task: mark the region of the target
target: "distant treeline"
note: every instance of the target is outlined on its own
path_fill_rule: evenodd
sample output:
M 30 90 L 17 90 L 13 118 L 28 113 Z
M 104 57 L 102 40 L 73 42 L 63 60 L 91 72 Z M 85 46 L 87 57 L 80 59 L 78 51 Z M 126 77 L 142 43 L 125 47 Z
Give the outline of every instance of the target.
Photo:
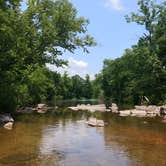
M 62 76 L 56 72 L 50 71 L 46 66 L 47 63 L 53 64 L 59 67 L 68 63 L 64 60 L 59 58 L 66 50 L 73 53 L 78 48 L 82 48 L 84 52 L 88 52 L 88 47 L 96 45 L 95 41 L 87 32 L 88 20 L 82 17 L 77 17 L 77 11 L 69 1 L 65 0 L 42 0 L 38 1 L 32 0 L 28 1 L 26 10 L 22 11 L 20 5 L 22 0 L 1 0 L 0 3 L 0 112 L 10 112 L 15 110 L 20 107 L 28 105 L 34 105 L 41 102 L 51 101 L 55 101 L 59 99 L 77 99 L 104 98 L 107 104 L 114 102 L 123 107 L 130 107 L 136 104 L 140 104 L 141 100 L 144 95 L 150 104 L 162 104 L 166 103 L 166 17 L 166 3 L 156 4 L 151 0 L 138 0 L 139 13 L 132 13 L 131 16 L 126 16 L 127 22 L 134 22 L 145 27 L 146 32 L 140 38 L 137 44 L 126 50 L 123 56 L 114 60 L 106 59 L 101 73 L 97 74 L 95 80 L 91 81 L 88 75 L 84 79 L 77 75 L 70 78 L 65 72 Z
M 152 104 L 162 104 L 166 103 L 166 2 L 159 4 L 154 4 L 152 0 L 139 0 L 138 3 L 139 9 L 139 13 L 131 13 L 131 16 L 126 16 L 127 22 L 135 22 L 140 25 L 144 26 L 146 31 L 139 39 L 137 44 L 130 49 L 126 49 L 122 57 L 118 58 L 114 60 L 108 59 L 105 60 L 102 72 L 96 76 L 98 79 L 104 92 L 105 99 L 108 104 L 114 102 L 123 107 L 131 107 L 136 104 L 140 104 L 142 102 L 143 96 L 147 103 Z

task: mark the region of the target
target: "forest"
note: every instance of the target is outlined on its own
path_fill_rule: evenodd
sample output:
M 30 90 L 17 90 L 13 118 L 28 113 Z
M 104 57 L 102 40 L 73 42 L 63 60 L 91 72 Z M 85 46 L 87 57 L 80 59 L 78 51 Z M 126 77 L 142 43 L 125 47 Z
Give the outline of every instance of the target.
M 93 38 L 93 37 L 88 34 L 87 27 L 90 21 L 82 17 L 77 17 L 77 11 L 69 1 L 65 0 L 59 0 L 55 1 L 49 0 L 28 0 L 27 9 L 23 11 L 21 9 L 21 0 L 2 0 L 0 3 L 0 67 L 0 111 L 11 112 L 22 106 L 26 105 L 35 104 L 53 99 L 54 98 L 64 98 L 62 99 L 71 98 L 91 98 L 91 90 L 83 90 L 88 92 L 83 94 L 81 86 L 84 86 L 91 89 L 91 86 L 89 80 L 89 76 L 84 80 L 78 76 L 74 76 L 70 78 L 65 74 L 62 76 L 55 72 L 49 71 L 46 67 L 46 63 L 53 64 L 58 67 L 65 65 L 67 65 L 67 61 L 63 60 L 61 57 L 65 51 L 73 52 L 78 48 L 82 48 L 83 52 L 88 52 L 88 47 L 97 45 Z M 72 90 L 74 82 L 75 90 Z
M 103 97 L 105 102 L 109 104 L 113 102 L 117 103 L 119 106 L 128 108 L 140 103 L 141 96 L 145 96 L 148 100 L 148 103 L 158 105 L 166 103 L 166 12 L 166 3 L 155 4 L 153 0 L 138 0 L 139 12 L 125 16 L 127 22 L 134 22 L 141 26 L 144 26 L 145 32 L 139 39 L 137 44 L 125 50 L 124 54 L 120 58 L 114 59 L 105 59 L 101 72 L 96 75 L 95 80 L 91 80 L 88 74 L 85 79 L 77 75 L 70 77 L 67 73 L 61 74 L 57 72 L 49 70 L 46 66 L 47 63 L 53 64 L 58 67 L 69 64 L 62 56 L 66 50 L 74 54 L 75 50 L 80 49 L 84 52 L 88 53 L 88 48 L 96 45 L 97 43 L 93 37 L 88 32 L 88 28 L 89 20 L 83 17 L 78 16 L 76 8 L 67 0 L 28 0 L 27 7 L 23 12 L 21 9 L 21 0 L 1 0 L 0 3 L 0 112 L 11 112 L 23 106 L 32 105 L 43 102 L 69 99 L 87 99 Z
M 139 12 L 137 13 L 132 13 L 129 15 L 125 16 L 127 22 L 134 22 L 141 26 L 144 26 L 145 32 L 139 39 L 137 44 L 132 46 L 130 49 L 126 49 L 122 57 L 113 60 L 109 59 L 105 59 L 103 69 L 101 73 L 102 77 L 102 88 L 104 91 L 104 95 L 107 103 L 114 102 L 123 107 L 127 108 L 132 107 L 136 104 L 141 104 L 141 97 L 145 97 L 147 99 L 146 104 L 154 104 L 158 105 L 166 103 L 166 16 L 166 2 L 161 4 L 156 4 L 151 0 L 138 0 Z

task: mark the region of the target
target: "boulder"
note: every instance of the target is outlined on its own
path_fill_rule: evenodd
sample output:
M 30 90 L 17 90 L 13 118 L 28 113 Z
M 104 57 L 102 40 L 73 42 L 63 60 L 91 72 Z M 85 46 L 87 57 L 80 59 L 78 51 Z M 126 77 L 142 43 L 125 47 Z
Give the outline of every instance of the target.
M 45 104 L 38 104 L 36 109 L 38 113 L 46 113 L 47 111 L 47 105 Z
M 143 110 L 139 110 L 133 109 L 135 110 L 131 110 L 131 116 L 141 117 L 145 117 L 147 114 L 147 112 Z
M 142 110 L 140 111 L 144 110 L 143 111 L 147 110 L 147 106 L 143 105 L 138 106 L 137 104 L 135 107 L 136 110 Z
M 104 104 L 96 105 L 88 105 L 80 104 L 82 105 L 78 105 L 75 107 L 67 107 L 70 109 L 74 111 L 82 110 L 87 111 L 93 112 L 98 111 L 103 112 L 108 111 L 105 106 Z
M 13 122 L 9 122 L 5 124 L 4 125 L 3 127 L 8 130 L 12 130 L 13 126 Z
M 10 122 L 12 122 L 13 124 L 14 120 L 10 114 L 0 114 L 0 125 L 2 125 L 2 126 L 7 123 Z
M 166 115 L 166 105 L 162 106 L 160 108 L 160 115 Z
M 148 113 L 147 112 L 146 117 L 148 117 L 152 118 L 157 116 L 157 114 L 152 113 Z
M 147 114 L 156 115 L 160 115 L 160 107 L 153 105 L 149 105 L 146 110 Z
M 160 115 L 160 107 L 159 107 L 155 105 L 144 106 L 146 105 L 142 106 L 135 106 L 135 109 L 138 111 L 146 111 L 147 116 L 152 117 L 157 116 L 155 115 Z M 142 113 L 143 115 L 143 112 L 139 112 Z
M 112 102 L 112 106 L 110 108 L 113 113 L 118 113 L 119 111 L 118 112 L 118 108 L 117 104 L 113 103 Z
M 74 111 L 78 111 L 79 110 L 78 106 L 76 107 L 69 107 L 67 108 Z
M 122 116 L 130 116 L 131 114 L 131 110 L 122 110 L 124 111 L 119 111 L 121 117 Z
M 6 129 L 11 130 L 13 126 L 14 120 L 10 114 L 0 114 L 0 126 L 2 126 Z
M 98 120 L 95 118 L 90 118 L 89 121 L 85 122 L 90 126 L 95 127 L 104 127 L 105 125 L 104 121 L 102 120 Z

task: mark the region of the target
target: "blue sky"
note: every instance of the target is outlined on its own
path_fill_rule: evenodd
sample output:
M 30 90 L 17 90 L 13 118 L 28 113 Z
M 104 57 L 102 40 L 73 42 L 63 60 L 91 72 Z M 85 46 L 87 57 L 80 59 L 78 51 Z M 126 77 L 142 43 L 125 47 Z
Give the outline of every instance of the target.
M 144 28 L 134 23 L 126 23 L 124 16 L 132 12 L 138 11 L 137 0 L 70 0 L 77 9 L 78 11 L 78 15 L 89 19 L 90 21 L 88 28 L 89 33 L 94 37 L 98 45 L 94 47 L 89 49 L 91 53 L 85 54 L 80 50 L 76 50 L 75 54 L 65 53 L 65 59 L 69 59 L 69 67 L 64 69 L 71 75 L 78 74 L 83 77 L 88 73 L 93 79 L 93 75 L 101 71 L 103 63 L 103 60 L 107 58 L 114 59 L 123 55 L 125 49 L 131 47 L 132 45 L 137 43 L 138 39 L 144 32 Z M 57 70 L 54 66 L 49 65 L 49 69 L 50 68 L 54 70 Z M 64 71 L 61 69 L 57 69 L 61 72 Z
M 81 66 L 77 68 L 78 72 L 82 77 L 85 73 L 89 73 L 93 77 L 94 74 L 99 72 L 102 68 L 103 62 L 104 59 L 109 58 L 114 59 L 123 55 L 124 50 L 131 47 L 131 45 L 136 44 L 138 39 L 144 31 L 143 27 L 136 25 L 138 24 L 132 23 L 128 24 L 125 20 L 124 16 L 129 13 L 133 11 L 137 11 L 137 0 L 70 0 L 77 9 L 79 15 L 89 19 L 90 21 L 88 28 L 90 34 L 93 35 L 98 44 L 96 47 L 90 48 L 90 53 L 86 55 L 80 50 L 76 51 L 74 55 L 67 55 L 66 57 L 72 58 L 75 60 L 84 62 L 88 65 L 84 65 L 81 69 Z M 69 73 L 73 74 L 74 72 L 69 69 Z M 71 62 L 71 69 L 73 64 Z M 76 66 L 75 68 L 74 70 L 76 70 Z

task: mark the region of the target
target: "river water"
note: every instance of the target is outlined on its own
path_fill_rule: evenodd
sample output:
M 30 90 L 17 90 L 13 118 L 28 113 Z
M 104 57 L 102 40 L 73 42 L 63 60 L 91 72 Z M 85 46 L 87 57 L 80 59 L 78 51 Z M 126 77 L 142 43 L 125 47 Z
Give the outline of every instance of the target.
M 55 114 L 43 115 L 23 115 L 16 117 L 16 122 L 13 130 L 10 131 L 0 128 L 0 166 L 166 166 L 166 124 L 161 123 L 159 119 L 144 119 L 120 117 L 113 115 L 110 113 L 97 113 L 93 115 L 82 113 L 77 113 L 65 111 L 60 115 Z M 93 116 L 104 120 L 109 124 L 103 128 L 90 127 L 83 122 L 90 116 Z

